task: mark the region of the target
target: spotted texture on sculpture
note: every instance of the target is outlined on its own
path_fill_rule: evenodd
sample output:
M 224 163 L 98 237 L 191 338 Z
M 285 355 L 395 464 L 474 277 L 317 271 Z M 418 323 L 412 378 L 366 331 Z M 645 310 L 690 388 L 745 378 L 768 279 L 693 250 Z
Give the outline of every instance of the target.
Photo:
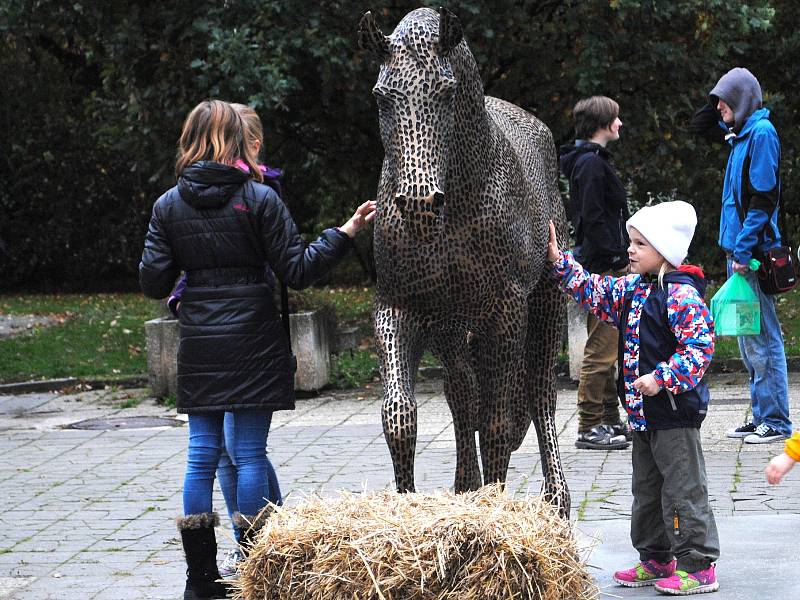
M 377 55 L 382 62 L 373 93 L 378 104 L 380 131 L 385 153 L 378 191 L 374 247 L 378 278 L 375 303 L 375 328 L 384 388 L 383 429 L 391 454 L 398 491 L 413 491 L 417 412 L 414 390 L 415 374 L 424 350 L 429 349 L 445 368 L 445 395 L 453 417 L 457 449 L 455 491 L 475 490 L 482 484 L 475 439 L 477 430 L 484 483 L 505 481 L 511 453 L 521 445 L 532 419 L 538 436 L 544 478 L 543 493 L 567 516 L 570 499 L 559 456 L 555 418 L 555 359 L 560 343 L 564 303 L 546 269 L 547 220 L 554 219 L 561 239 L 566 238 L 564 208 L 558 191 L 555 149 L 551 131 L 533 115 L 505 101 L 485 96 L 477 65 L 464 39 L 458 19 L 447 10 L 418 9 L 406 15 L 389 37 L 382 34 L 368 12 L 359 25 L 359 45 Z

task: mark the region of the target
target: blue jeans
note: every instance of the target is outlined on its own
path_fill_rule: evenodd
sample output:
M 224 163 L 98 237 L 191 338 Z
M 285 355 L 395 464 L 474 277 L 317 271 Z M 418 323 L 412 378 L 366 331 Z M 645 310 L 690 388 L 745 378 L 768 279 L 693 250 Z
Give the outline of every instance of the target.
M 761 332 L 758 336 L 738 336 L 738 344 L 742 358 L 749 375 L 753 424 L 757 426 L 764 423 L 787 437 L 792 435 L 792 425 L 789 415 L 788 379 L 783 337 L 779 320 L 777 315 L 775 298 L 762 292 L 759 286 L 755 272 L 749 272 L 745 277 L 753 290 L 757 293 L 760 302 L 761 322 Z M 731 259 L 727 260 L 728 277 L 732 274 Z
M 234 448 L 234 420 L 233 413 L 226 412 L 224 417 L 223 434 L 223 444 L 217 470 L 217 477 L 223 497 L 225 501 L 229 516 L 232 520 L 233 513 L 238 511 L 237 494 L 237 475 L 235 462 L 226 448 Z M 268 499 L 272 504 L 282 505 L 282 499 L 277 476 L 271 461 L 267 458 Z M 240 532 L 235 525 L 233 529 L 236 540 L 240 539 Z M 267 431 L 269 429 L 272 415 L 268 415 Z
M 236 507 L 243 515 L 255 515 L 265 506 L 270 495 L 267 471 L 268 460 L 265 452 L 266 442 L 272 415 L 271 411 L 237 411 L 230 414 L 232 441 L 228 449 L 233 460 L 236 475 L 235 494 Z M 184 515 L 212 512 L 213 481 L 220 459 L 224 442 L 224 413 L 189 415 L 189 444 L 183 494 Z

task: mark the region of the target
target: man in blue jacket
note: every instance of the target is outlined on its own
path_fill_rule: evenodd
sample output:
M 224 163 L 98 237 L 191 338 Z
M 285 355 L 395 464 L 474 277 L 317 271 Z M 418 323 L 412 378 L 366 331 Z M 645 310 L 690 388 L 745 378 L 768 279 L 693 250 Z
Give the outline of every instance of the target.
M 691 131 L 728 142 L 731 148 L 724 179 L 719 244 L 726 253 L 729 277 L 734 271 L 743 274 L 759 297 L 762 323 L 761 335 L 738 337 L 739 348 L 750 378 L 752 421 L 727 432 L 728 437 L 744 438 L 745 443 L 765 443 L 783 439 L 792 433 L 789 411 L 787 370 L 781 326 L 777 316 L 774 297 L 764 294 L 748 264 L 751 258 L 760 258 L 763 252 L 781 244 L 777 221 L 778 205 L 780 198 L 780 142 L 775 128 L 770 120 L 770 110 L 762 107 L 761 85 L 749 70 L 737 67 L 725 74 L 710 92 L 709 103 L 694 115 Z

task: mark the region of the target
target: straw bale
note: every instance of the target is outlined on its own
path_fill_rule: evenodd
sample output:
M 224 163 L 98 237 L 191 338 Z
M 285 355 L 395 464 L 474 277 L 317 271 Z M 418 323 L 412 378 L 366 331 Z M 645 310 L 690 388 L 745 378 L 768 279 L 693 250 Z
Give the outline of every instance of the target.
M 579 554 L 570 522 L 559 517 L 551 505 L 538 497 L 512 499 L 498 486 L 487 486 L 471 493 L 403 494 L 388 491 L 354 494 L 344 492 L 337 498 L 308 497 L 293 508 L 276 508 L 264 526 L 248 559 L 241 566 L 235 597 L 250 600 L 339 600 L 470 600 L 503 599 L 583 600 L 598 598 L 598 591 Z

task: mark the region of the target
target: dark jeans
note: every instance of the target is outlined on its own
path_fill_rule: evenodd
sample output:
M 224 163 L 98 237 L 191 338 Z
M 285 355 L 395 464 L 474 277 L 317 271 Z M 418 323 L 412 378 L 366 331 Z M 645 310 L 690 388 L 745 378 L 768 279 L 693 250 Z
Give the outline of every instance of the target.
M 639 553 L 640 560 L 655 560 L 661 563 L 669 562 L 674 556 L 677 560 L 677 568 L 691 573 L 706 568 L 719 557 L 719 540 L 714 517 L 708 501 L 707 478 L 700 438 L 700 430 L 691 427 L 633 433 L 632 464 L 632 484 L 633 502 L 631 520 L 631 542 Z
M 228 449 L 234 463 L 236 474 L 236 502 L 238 510 L 244 515 L 256 515 L 265 505 L 270 496 L 267 464 L 268 460 L 265 452 L 267 437 L 272 415 L 271 411 L 238 411 L 231 413 L 232 444 Z M 219 463 L 223 445 L 223 427 L 225 413 L 189 414 L 189 445 L 183 495 L 184 515 L 212 512 L 213 481 Z

